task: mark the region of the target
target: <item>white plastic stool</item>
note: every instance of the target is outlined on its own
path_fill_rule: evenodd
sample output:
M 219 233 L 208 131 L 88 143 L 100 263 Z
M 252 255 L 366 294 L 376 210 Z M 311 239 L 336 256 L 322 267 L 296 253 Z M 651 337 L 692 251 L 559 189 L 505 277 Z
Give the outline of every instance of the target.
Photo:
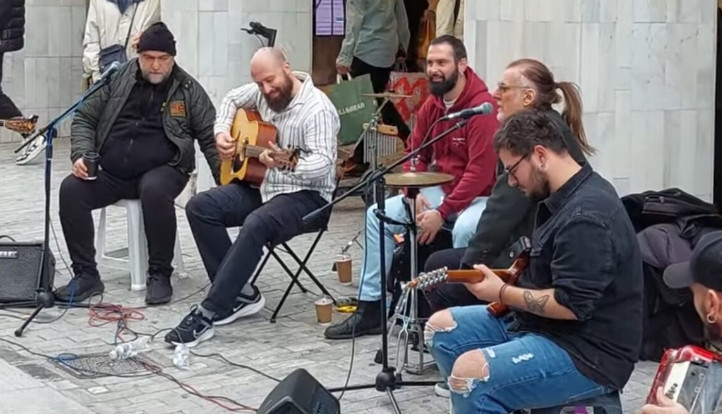
M 135 199 L 131 200 L 119 200 L 114 206 L 126 208 L 128 251 L 128 258 L 122 258 L 110 256 L 105 252 L 106 242 L 106 208 L 102 208 L 96 235 L 96 261 L 99 265 L 122 270 L 129 270 L 131 278 L 131 290 L 140 291 L 146 289 L 146 273 L 148 266 L 148 260 L 147 239 L 145 234 L 144 225 L 140 200 Z M 182 278 L 186 277 L 178 232 L 176 232 L 173 263 L 175 270 Z

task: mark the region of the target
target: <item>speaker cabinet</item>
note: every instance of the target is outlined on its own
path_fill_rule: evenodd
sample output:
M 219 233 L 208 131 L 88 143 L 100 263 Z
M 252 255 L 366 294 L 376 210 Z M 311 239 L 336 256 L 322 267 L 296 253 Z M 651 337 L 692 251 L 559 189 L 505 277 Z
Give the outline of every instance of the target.
M 37 295 L 40 290 L 52 291 L 55 268 L 55 259 L 52 253 L 48 249 L 46 258 L 44 258 L 43 242 L 10 242 L 0 241 L 0 303 L 21 303 L 25 302 L 35 304 Z
M 340 405 L 338 399 L 325 388 L 312 376 L 305 369 L 297 369 L 280 382 L 265 399 L 257 411 L 258 414 L 340 414 Z

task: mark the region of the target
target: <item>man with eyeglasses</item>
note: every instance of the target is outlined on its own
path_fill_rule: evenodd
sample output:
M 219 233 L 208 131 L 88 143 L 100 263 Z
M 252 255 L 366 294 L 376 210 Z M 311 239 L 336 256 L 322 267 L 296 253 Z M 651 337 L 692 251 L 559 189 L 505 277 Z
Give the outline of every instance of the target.
M 435 313 L 426 324 L 426 342 L 450 388 L 453 411 L 460 413 L 510 413 L 518 410 L 549 408 L 621 390 L 630 377 L 639 353 L 642 331 L 642 261 L 633 226 L 613 186 L 586 164 L 581 166 L 572 158 L 555 122 L 545 111 L 526 110 L 509 117 L 495 137 L 495 148 L 509 176 L 509 184 L 539 202 L 531 239 L 530 263 L 515 284 L 506 283 L 486 265 L 473 265 L 485 277 L 480 283 L 464 284 L 480 301 L 505 303 L 512 311 L 507 315 L 495 316 L 483 305 L 455 307 Z
M 59 213 L 65 239 L 72 262 L 73 278 L 68 284 L 58 289 L 55 295 L 58 300 L 66 302 L 80 302 L 105 290 L 95 260 L 93 221 L 90 211 L 108 206 L 122 199 L 140 199 L 149 255 L 146 302 L 150 305 L 169 303 L 173 293 L 170 281 L 176 231 L 175 199 L 185 187 L 195 167 L 194 140 L 198 141 L 218 184 L 220 161 L 213 134 L 215 111 L 213 104 L 201 85 L 175 63 L 176 50 L 174 37 L 164 23 L 160 22 L 149 27 L 142 35 L 138 44 L 139 57 L 130 60 L 113 75 L 108 84 L 86 101 L 75 116 L 71 128 L 71 149 L 72 173 L 62 181 L 59 196 Z M 93 174 L 92 164 L 98 164 L 97 175 Z

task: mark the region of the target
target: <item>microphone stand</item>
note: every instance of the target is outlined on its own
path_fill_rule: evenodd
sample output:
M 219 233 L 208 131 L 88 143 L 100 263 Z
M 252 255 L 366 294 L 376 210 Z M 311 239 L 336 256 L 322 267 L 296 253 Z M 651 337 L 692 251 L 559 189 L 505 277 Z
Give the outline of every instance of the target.
M 46 268 L 49 263 L 54 261 L 52 252 L 49 247 L 50 221 L 50 197 L 51 177 L 53 150 L 53 138 L 56 133 L 58 125 L 82 106 L 85 100 L 107 84 L 109 77 L 106 77 L 93 84 L 75 103 L 59 116 L 44 127 L 39 130 L 14 152 L 16 153 L 25 147 L 37 137 L 43 134 L 46 134 L 45 163 L 45 203 L 44 236 L 42 259 L 41 263 L 43 268 Z M 52 291 L 52 284 L 54 276 L 49 275 L 46 282 L 41 282 L 41 287 L 37 296 L 37 308 L 14 333 L 15 337 L 20 337 L 25 329 L 30 323 L 40 312 L 44 308 L 50 308 L 54 306 L 55 300 Z M 54 270 L 49 271 L 54 274 Z
M 417 156 L 422 150 L 431 146 L 451 132 L 466 125 L 469 119 L 465 118 L 453 126 L 388 166 L 378 169 L 365 180 L 359 183 L 341 196 L 303 217 L 303 221 L 307 223 L 313 218 L 346 198 L 358 190 L 375 182 L 375 187 L 377 206 L 375 213 L 379 221 L 381 237 L 379 241 L 381 272 L 381 283 L 382 293 L 385 293 L 386 284 L 385 255 L 385 251 L 383 234 L 385 229 L 384 213 L 385 207 L 384 191 L 385 187 L 384 176 L 396 167 Z M 396 414 L 402 413 L 392 391 L 401 386 L 428 386 L 435 385 L 436 381 L 397 381 L 394 367 L 389 367 L 388 358 L 388 329 L 386 323 L 386 307 L 385 296 L 382 295 L 381 306 L 382 346 L 381 350 L 382 360 L 382 370 L 378 373 L 374 384 L 367 384 L 329 389 L 330 392 L 350 390 L 359 390 L 373 387 L 378 391 L 386 391 Z

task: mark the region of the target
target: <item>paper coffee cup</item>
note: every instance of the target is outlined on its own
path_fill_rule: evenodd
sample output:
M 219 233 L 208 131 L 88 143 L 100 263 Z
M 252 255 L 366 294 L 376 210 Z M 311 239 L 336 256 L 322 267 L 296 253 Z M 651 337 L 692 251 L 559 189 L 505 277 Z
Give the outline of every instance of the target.
M 327 324 L 331 322 L 332 318 L 332 307 L 333 303 L 331 299 L 323 298 L 315 302 L 318 323 L 323 324 Z
M 352 281 L 352 263 L 350 255 L 339 255 L 336 259 L 336 268 L 339 281 L 344 284 L 350 284 Z

